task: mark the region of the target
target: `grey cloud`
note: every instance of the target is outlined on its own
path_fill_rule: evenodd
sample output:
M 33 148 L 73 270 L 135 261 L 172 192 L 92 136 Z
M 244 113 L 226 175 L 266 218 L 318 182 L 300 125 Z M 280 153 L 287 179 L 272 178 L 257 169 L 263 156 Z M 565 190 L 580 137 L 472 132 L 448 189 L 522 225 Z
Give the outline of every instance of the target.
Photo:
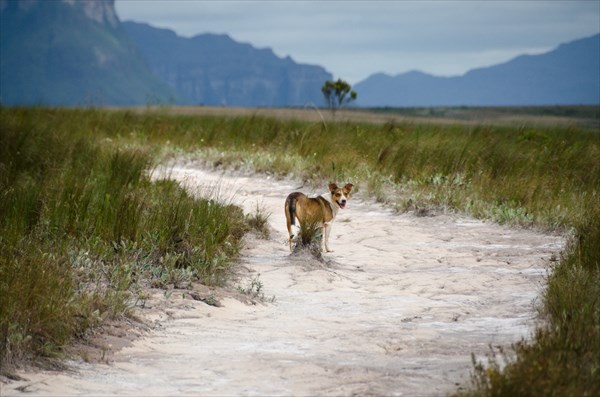
M 413 69 L 440 74 L 458 74 L 472 68 L 500 61 L 502 56 L 511 57 L 526 51 L 549 50 L 561 43 L 600 32 L 600 1 L 512 1 L 508 0 L 496 1 L 297 1 L 165 1 L 117 0 L 117 10 L 122 20 L 131 19 L 173 29 L 180 34 L 189 37 L 203 32 L 228 33 L 236 40 L 250 43 L 258 47 L 271 47 L 280 56 L 291 55 L 296 61 L 321 64 L 336 75 L 352 76 L 356 81 L 380 70 L 400 72 Z

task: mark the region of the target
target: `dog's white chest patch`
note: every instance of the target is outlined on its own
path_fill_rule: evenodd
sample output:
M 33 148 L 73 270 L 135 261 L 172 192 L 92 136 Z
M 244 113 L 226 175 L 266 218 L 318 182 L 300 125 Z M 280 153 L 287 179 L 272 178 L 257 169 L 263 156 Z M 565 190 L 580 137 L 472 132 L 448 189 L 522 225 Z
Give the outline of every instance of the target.
M 328 203 L 332 211 L 332 215 L 334 219 L 335 218 L 339 210 L 339 206 L 334 202 L 333 201 L 331 197 L 331 193 L 326 193 L 322 195 L 321 195 Z M 330 222 L 329 222 L 327 223 L 332 223 Z

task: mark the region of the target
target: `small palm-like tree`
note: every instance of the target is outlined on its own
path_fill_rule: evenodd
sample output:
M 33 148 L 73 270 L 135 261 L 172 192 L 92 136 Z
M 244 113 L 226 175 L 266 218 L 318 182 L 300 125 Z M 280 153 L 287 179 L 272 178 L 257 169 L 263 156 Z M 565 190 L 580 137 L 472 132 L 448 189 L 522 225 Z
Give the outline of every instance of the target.
M 321 90 L 325 98 L 326 103 L 334 116 L 336 111 L 357 98 L 357 94 L 347 82 L 339 78 L 336 82 L 327 80 L 322 87 Z

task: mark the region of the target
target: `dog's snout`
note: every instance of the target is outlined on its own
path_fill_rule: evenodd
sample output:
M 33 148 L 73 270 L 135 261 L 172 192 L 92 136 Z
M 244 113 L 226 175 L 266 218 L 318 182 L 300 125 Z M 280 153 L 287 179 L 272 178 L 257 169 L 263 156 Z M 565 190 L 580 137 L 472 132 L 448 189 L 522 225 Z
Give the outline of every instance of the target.
M 346 199 L 342 199 L 341 202 L 342 204 L 346 204 Z

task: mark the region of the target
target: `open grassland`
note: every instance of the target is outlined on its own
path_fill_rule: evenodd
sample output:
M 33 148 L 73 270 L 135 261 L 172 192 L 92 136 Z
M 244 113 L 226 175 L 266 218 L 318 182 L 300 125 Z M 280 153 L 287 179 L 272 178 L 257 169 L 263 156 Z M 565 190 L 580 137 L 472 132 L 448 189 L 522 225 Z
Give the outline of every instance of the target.
M 428 124 L 499 125 L 517 127 L 526 124 L 530 126 L 552 127 L 557 126 L 582 128 L 600 130 L 600 110 L 598 106 L 493 107 L 450 107 L 343 109 L 337 111 L 334 116 L 330 111 L 313 107 L 297 108 L 243 108 L 190 106 L 168 107 L 159 106 L 155 107 L 130 107 L 131 112 L 144 113 L 151 111 L 159 111 L 165 114 L 174 115 L 219 116 L 235 117 L 248 116 L 255 116 L 292 120 L 335 122 L 336 121 L 366 122 L 378 124 L 393 123 L 424 123 Z M 121 108 L 112 108 L 117 111 Z
M 0 332 L 3 362 L 14 361 L 27 353 L 48 355 L 105 316 L 122 314 L 136 295 L 140 276 L 149 283 L 168 284 L 196 278 L 215 284 L 225 275 L 228 259 L 235 256 L 244 227 L 238 209 L 192 198 L 171 182 L 150 183 L 144 171 L 171 157 L 196 159 L 246 171 L 292 175 L 313 184 L 325 180 L 353 182 L 360 190 L 401 211 L 459 211 L 498 222 L 557 231 L 572 236 L 570 245 L 551 273 L 540 310 L 543 321 L 531 342 L 516 345 L 516 354 L 505 367 L 495 358 L 486 366 L 475 363 L 472 395 L 599 395 L 600 389 L 600 135 L 597 109 L 584 109 L 572 118 L 559 114 L 561 123 L 551 123 L 543 114 L 495 122 L 457 121 L 457 117 L 431 121 L 405 117 L 360 121 L 360 115 L 337 114 L 334 121 L 329 114 L 312 111 L 310 118 L 299 117 L 309 111 L 280 115 L 263 110 L 179 109 L 112 111 L 95 110 L 3 109 L 0 120 L 0 193 L 1 305 Z

